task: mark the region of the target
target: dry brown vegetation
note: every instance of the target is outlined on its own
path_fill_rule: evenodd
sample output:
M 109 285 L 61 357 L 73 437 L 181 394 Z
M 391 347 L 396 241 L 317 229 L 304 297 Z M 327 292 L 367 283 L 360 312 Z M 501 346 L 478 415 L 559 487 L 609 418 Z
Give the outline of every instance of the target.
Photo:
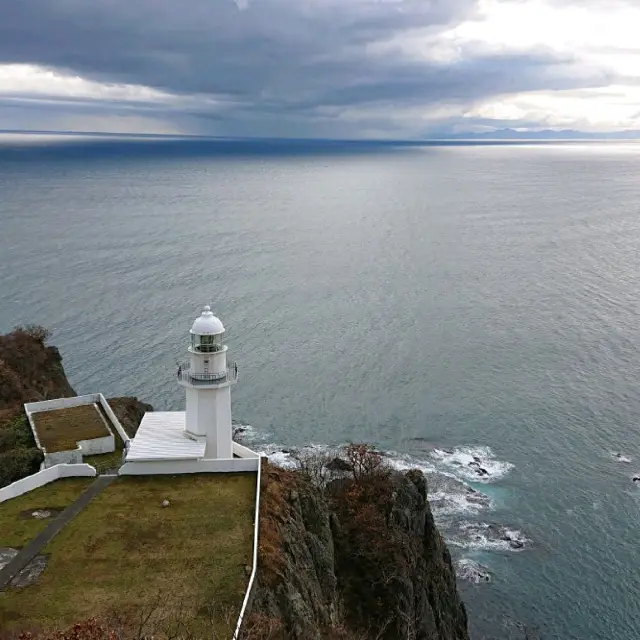
M 76 395 L 67 381 L 62 370 L 60 354 L 56 348 L 45 344 L 50 332 L 41 326 L 29 325 L 25 327 L 16 327 L 11 333 L 0 336 L 0 409 L 12 409 L 26 402 L 49 399 L 51 393 L 56 397 Z
M 93 404 L 39 412 L 32 415 L 36 431 L 42 447 L 49 453 L 77 449 L 77 443 L 82 440 L 89 440 L 108 436 L 109 432 L 96 406 Z
M 293 471 L 281 469 L 263 461 L 263 467 L 261 479 L 261 501 L 260 505 L 259 546 L 260 571 L 262 580 L 269 584 L 278 580 L 285 562 L 282 542 L 283 534 L 289 515 L 290 505 L 287 500 L 287 496 L 296 488 L 301 480 L 301 476 Z

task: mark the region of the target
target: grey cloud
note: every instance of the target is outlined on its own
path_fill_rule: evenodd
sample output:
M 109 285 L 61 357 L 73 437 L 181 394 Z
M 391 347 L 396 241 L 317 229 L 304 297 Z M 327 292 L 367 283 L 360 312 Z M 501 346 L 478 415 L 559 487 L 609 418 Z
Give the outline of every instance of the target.
M 104 82 L 140 84 L 197 99 L 182 107 L 185 114 L 197 118 L 242 123 L 261 118 L 272 128 L 277 118 L 288 118 L 294 128 L 315 117 L 329 124 L 332 118 L 319 116 L 318 108 L 350 109 L 372 105 L 405 106 L 476 100 L 488 96 L 526 90 L 601 86 L 605 78 L 582 69 L 572 60 L 559 60 L 549 53 L 532 56 L 501 55 L 478 57 L 448 64 L 419 62 L 398 51 L 382 57 L 373 53 L 371 46 L 419 29 L 433 35 L 474 15 L 478 0 L 248 0 L 22 0 L 15 2 L 5 0 L 0 19 L 0 63 L 29 63 L 62 69 Z M 203 99 L 207 96 L 221 101 L 215 106 Z
M 254 96 L 289 87 L 289 79 L 311 81 L 318 65 L 348 61 L 350 50 L 361 48 L 407 30 L 449 24 L 465 17 L 475 6 L 475 0 L 405 0 L 310 2 L 302 0 L 255 0 L 242 12 L 231 0 L 131 1 L 127 0 L 22 0 L 11 4 L 0 21 L 0 60 L 7 62 L 28 62 L 70 69 L 90 77 L 115 82 L 139 83 L 179 92 L 200 92 L 241 96 Z

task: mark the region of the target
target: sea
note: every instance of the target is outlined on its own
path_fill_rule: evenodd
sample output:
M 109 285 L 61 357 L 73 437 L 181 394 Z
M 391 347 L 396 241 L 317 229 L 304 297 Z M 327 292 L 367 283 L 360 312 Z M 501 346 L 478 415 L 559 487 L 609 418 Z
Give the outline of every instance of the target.
M 230 357 L 238 364 L 240 381 L 233 391 L 233 416 L 247 441 L 285 466 L 294 450 L 324 451 L 348 442 L 366 442 L 380 449 L 395 468 L 418 467 L 427 475 L 433 512 L 452 553 L 474 640 L 530 638 L 572 640 L 640 640 L 640 484 L 632 481 L 640 471 L 640 143 L 420 143 L 25 136 L 0 135 L 0 331 L 31 322 L 49 327 L 76 392 L 136 396 L 165 411 L 183 408 L 183 390 L 176 383 L 176 366 L 185 358 L 190 324 L 207 303 L 227 326 Z

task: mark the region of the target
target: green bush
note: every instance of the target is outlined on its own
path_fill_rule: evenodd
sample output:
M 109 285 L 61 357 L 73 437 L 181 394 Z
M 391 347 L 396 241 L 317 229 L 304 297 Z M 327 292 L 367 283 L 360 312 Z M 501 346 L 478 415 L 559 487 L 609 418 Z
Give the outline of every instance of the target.
M 40 468 L 43 458 L 42 452 L 36 448 L 17 448 L 4 453 L 0 453 L 0 488 L 8 485 L 22 478 L 37 472 Z
M 43 458 L 41 451 L 37 447 L 25 414 L 21 414 L 13 417 L 0 426 L 0 488 L 38 471 Z

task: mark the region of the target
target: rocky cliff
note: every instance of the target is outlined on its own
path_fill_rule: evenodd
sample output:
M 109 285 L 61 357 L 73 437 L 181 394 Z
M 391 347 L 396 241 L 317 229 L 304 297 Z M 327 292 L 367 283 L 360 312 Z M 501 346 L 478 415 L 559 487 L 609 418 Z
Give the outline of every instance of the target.
M 455 575 L 448 550 L 435 525 L 427 499 L 427 484 L 422 472 L 414 470 L 403 474 L 386 468 L 382 459 L 365 447 L 351 447 L 345 455 L 331 461 L 314 461 L 312 472 L 306 463 L 297 471 L 283 470 L 267 465 L 263 475 L 258 582 L 246 636 L 316 640 L 325 639 L 464 640 L 468 638 L 466 611 L 456 589 Z
M 40 327 L 31 326 L 24 328 L 19 328 L 8 334 L 0 336 L 0 410 L 10 411 L 26 402 L 77 395 L 67 380 L 63 367 L 61 355 L 56 347 L 45 345 L 49 334 L 46 330 Z

